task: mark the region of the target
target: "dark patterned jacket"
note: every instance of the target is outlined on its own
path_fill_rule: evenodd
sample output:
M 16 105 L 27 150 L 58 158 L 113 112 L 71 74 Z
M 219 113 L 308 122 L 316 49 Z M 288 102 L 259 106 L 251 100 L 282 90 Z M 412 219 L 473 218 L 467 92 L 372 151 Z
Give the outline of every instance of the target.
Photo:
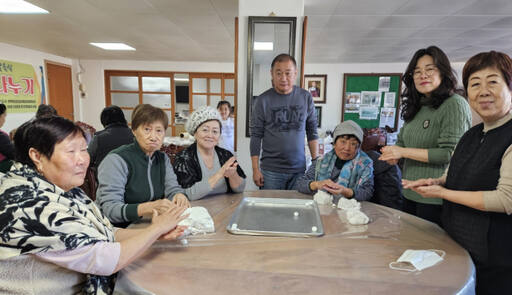
M 174 171 L 177 176 L 178 182 L 183 188 L 188 188 L 197 182 L 202 181 L 202 173 L 197 153 L 197 143 L 195 143 L 177 154 L 173 165 Z M 219 160 L 221 166 L 234 155 L 231 152 L 225 149 L 215 146 L 215 152 L 217 153 Z M 239 176 L 245 179 L 246 175 L 238 164 L 237 171 Z M 226 182 L 228 186 L 228 194 L 233 191 L 229 184 L 228 178 Z

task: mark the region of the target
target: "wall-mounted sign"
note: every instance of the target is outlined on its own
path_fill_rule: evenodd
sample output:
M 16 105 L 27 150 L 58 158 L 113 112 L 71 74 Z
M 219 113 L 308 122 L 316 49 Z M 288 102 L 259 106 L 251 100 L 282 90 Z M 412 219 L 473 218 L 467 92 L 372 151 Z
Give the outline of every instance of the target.
M 37 76 L 32 65 L 4 60 L 0 60 L 0 102 L 4 103 L 7 107 L 8 112 L 13 113 L 20 113 L 35 112 L 40 103 L 41 95 L 41 91 Z

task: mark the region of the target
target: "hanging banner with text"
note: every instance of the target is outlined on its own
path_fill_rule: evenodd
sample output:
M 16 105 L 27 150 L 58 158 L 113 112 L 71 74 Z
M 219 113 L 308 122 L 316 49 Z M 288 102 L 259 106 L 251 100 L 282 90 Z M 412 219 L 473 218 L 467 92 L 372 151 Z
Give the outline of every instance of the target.
M 0 101 L 6 105 L 8 113 L 19 113 L 36 112 L 37 108 L 40 103 L 41 95 L 41 91 L 37 76 L 32 65 L 8 61 L 4 60 L 0 60 Z

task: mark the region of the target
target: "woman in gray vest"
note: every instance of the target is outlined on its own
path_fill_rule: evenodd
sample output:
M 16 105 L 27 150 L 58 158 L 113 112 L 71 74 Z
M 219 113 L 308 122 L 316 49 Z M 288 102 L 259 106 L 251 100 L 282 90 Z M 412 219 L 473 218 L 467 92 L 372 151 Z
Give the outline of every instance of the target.
M 98 169 L 98 178 L 97 203 L 105 214 L 113 224 L 119 227 L 123 227 L 145 215 L 151 215 L 154 209 L 161 213 L 175 206 L 189 206 L 189 202 L 183 190 L 178 183 L 168 156 L 160 150 L 168 123 L 168 118 L 164 111 L 148 104 L 143 104 L 136 107 L 132 115 L 132 128 L 135 138 L 134 143 L 122 146 L 110 152 L 101 163 Z
M 476 294 L 512 294 L 512 233 L 512 159 L 512 61 L 508 55 L 500 52 L 491 51 L 478 54 L 469 59 L 463 68 L 463 81 L 471 107 L 479 114 L 483 121 L 466 132 L 459 142 L 453 155 L 448 169 L 444 176 L 436 179 L 422 179 L 415 181 L 403 181 L 404 187 L 413 189 L 424 197 L 444 198 L 442 216 L 443 226 L 450 236 L 469 252 L 476 266 Z

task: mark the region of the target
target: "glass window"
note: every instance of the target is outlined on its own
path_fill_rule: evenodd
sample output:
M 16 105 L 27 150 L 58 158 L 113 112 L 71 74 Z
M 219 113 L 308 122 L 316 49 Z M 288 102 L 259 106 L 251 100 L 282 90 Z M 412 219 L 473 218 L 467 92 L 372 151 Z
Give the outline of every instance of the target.
M 111 90 L 134 91 L 138 91 L 139 90 L 138 81 L 138 77 L 130 76 L 111 76 L 110 79 L 111 84 L 110 87 Z
M 207 78 L 193 78 L 193 91 L 191 92 L 198 93 L 206 93 L 207 91 Z
M 146 92 L 146 91 L 157 92 L 171 92 L 171 85 L 170 78 L 168 77 L 142 77 L 142 90 Z
M 139 104 L 139 94 L 137 93 L 111 93 L 111 101 L 113 105 L 116 105 L 120 107 L 134 107 Z
M 210 79 L 210 87 L 209 92 L 212 93 L 221 93 L 221 79 Z
M 216 108 L 218 103 L 221 99 L 221 96 L 213 95 L 211 95 L 210 98 L 210 106 L 214 107 L 215 108 Z
M 206 106 L 207 104 L 207 95 L 193 95 L 193 108 L 194 110 L 197 109 L 202 106 Z
M 171 108 L 171 95 L 169 94 L 150 94 L 144 93 L 143 96 L 143 103 L 150 104 L 156 107 L 161 108 Z
M 224 82 L 224 93 L 229 94 L 234 94 L 234 79 L 225 79 Z

